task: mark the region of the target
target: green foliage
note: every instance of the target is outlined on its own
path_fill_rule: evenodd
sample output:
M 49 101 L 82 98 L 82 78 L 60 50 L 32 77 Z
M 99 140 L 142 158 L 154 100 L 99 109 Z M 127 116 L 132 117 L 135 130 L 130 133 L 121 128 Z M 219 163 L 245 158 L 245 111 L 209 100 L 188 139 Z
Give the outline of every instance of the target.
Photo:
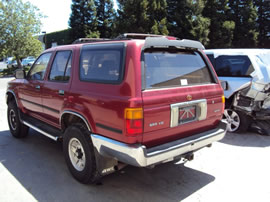
M 31 55 L 35 56 L 39 55 L 42 50 L 42 46 L 40 41 L 35 37 L 40 31 L 40 18 L 43 16 L 37 11 L 39 10 L 28 2 L 24 3 L 20 0 L 3 0 L 0 4 L 0 54 L 3 56 L 14 56 L 16 59 L 19 67 L 21 67 L 21 63 L 20 59 L 27 56 Z
M 13 76 L 15 72 L 17 69 L 17 67 L 9 67 L 11 68 L 6 68 L 2 70 L 4 71 L 0 72 L 0 76 L 5 76 L 3 77 L 8 76 Z
M 126 32 L 135 33 L 147 33 L 167 35 L 169 34 L 176 37 L 196 40 L 200 41 L 209 48 L 224 48 L 239 47 L 243 48 L 259 46 L 269 48 L 270 44 L 269 34 L 270 32 L 270 1 L 262 0 L 165 0 L 117 0 L 118 6 L 117 14 L 114 10 L 112 0 L 72 0 L 72 12 L 69 23 L 72 31 L 64 31 L 61 33 L 54 33 L 50 40 L 50 34 L 47 35 L 47 41 L 51 43 L 55 41 L 58 44 L 63 44 L 70 43 L 78 38 L 82 38 L 86 37 L 93 38 L 112 38 Z M 57 34 L 61 37 L 55 37 Z M 65 35 L 71 36 L 66 38 Z
M 270 46 L 270 1 L 266 0 L 254 0 L 254 4 L 257 6 L 258 10 L 258 16 L 257 20 L 259 36 L 258 34 L 258 46 L 262 48 L 269 48 Z
M 94 0 L 82 0 L 84 1 L 78 0 L 72 0 L 72 4 L 71 8 L 72 12 L 69 20 L 69 24 L 71 28 L 71 38 L 75 40 L 75 39 L 82 38 L 86 37 L 90 32 L 94 33 L 98 32 L 97 27 L 98 27 L 97 14 L 97 9 Z
M 166 0 L 150 0 L 148 5 L 149 9 L 148 8 L 149 21 L 149 25 L 150 31 L 153 35 L 154 34 L 168 35 L 169 32 L 167 28 L 167 4 Z
M 52 43 L 57 43 L 57 45 L 61 45 L 68 44 L 72 43 L 75 39 L 71 38 L 71 29 L 67 29 L 65 30 L 59 31 L 46 34 L 43 39 L 46 45 L 46 49 L 51 47 Z
M 210 20 L 202 15 L 203 10 L 205 2 L 204 0 L 184 0 L 180 1 L 176 0 L 167 0 L 168 6 L 168 26 L 170 34 L 177 37 L 182 38 L 198 40 L 206 45 L 208 43 L 209 39 L 208 39 Z
M 116 32 L 117 34 L 129 32 L 132 33 L 148 33 L 150 32 L 149 28 L 148 5 L 149 4 L 147 0 L 119 0 L 118 3 L 119 6 L 118 11 L 118 15 L 116 23 Z
M 209 18 L 211 22 L 210 23 L 209 30 L 210 32 L 208 37 L 209 37 L 210 42 L 207 47 L 210 48 L 219 48 L 224 47 L 222 48 L 230 47 L 232 46 L 233 32 L 233 31 L 235 27 L 235 23 L 232 21 L 230 21 L 228 14 L 230 9 L 228 5 L 228 0 L 208 0 L 203 11 L 203 15 L 208 18 Z
M 112 34 L 114 24 L 114 20 L 116 16 L 116 13 L 114 9 L 113 8 L 113 4 L 112 0 L 96 0 L 95 3 L 97 10 L 97 23 L 98 28 L 97 28 L 99 33 L 95 32 L 94 31 L 91 35 L 90 33 L 91 38 L 100 38 L 98 37 L 105 38 L 110 38 Z
M 98 31 L 93 31 L 95 32 L 89 31 L 86 36 L 88 38 L 100 38 L 100 32 Z
M 238 48 L 251 48 L 256 47 L 257 40 L 258 34 L 257 28 L 256 26 L 257 12 L 256 8 L 253 3 L 253 0 L 229 0 L 229 5 L 231 9 L 231 20 L 235 22 L 235 26 L 233 39 L 232 46 Z
M 119 0 L 118 3 L 119 8 L 118 11 L 118 16 L 116 20 L 116 31 L 117 35 L 128 32 L 131 33 L 148 33 L 157 34 L 168 35 L 167 22 L 167 4 L 166 0 L 149 0 L 151 1 L 143 0 Z

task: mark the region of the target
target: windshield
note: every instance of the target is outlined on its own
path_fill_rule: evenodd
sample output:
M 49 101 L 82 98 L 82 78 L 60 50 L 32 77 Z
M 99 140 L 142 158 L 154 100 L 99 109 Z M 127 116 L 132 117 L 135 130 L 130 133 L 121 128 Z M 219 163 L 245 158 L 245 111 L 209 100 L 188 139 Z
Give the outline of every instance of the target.
M 206 64 L 199 53 L 195 51 L 164 50 L 153 50 L 151 49 L 144 52 L 145 72 L 145 85 L 146 89 L 153 88 L 167 87 L 180 86 L 185 86 L 201 84 L 205 84 L 214 83 L 214 80 Z

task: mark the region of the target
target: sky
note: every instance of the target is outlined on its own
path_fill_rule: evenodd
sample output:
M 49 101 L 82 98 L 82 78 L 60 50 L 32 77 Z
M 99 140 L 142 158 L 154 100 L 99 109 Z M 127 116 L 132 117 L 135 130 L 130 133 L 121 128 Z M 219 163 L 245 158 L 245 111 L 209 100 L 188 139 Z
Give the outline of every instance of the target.
M 68 23 L 71 12 L 71 6 L 72 0 L 23 0 L 23 2 L 27 2 L 28 1 L 35 6 L 40 9 L 40 12 L 47 17 L 41 20 L 42 24 L 41 28 L 41 32 L 45 32 L 48 33 L 63 30 L 69 28 Z

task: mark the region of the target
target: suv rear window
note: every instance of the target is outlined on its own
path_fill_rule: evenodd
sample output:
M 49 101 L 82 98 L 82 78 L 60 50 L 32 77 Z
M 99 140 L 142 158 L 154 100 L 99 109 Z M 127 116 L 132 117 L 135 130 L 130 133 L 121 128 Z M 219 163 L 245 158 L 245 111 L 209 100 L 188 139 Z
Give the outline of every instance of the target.
M 122 43 L 120 44 L 107 44 L 91 45 L 87 45 L 83 46 L 80 59 L 80 79 L 83 81 L 87 81 L 101 83 L 120 83 L 122 79 L 123 71 L 123 54 L 124 44 Z
M 145 72 L 145 85 L 146 89 L 165 87 L 182 86 L 187 86 L 201 84 L 215 83 L 211 73 L 203 59 L 199 53 L 195 51 L 164 50 L 151 49 L 144 52 Z
M 215 69 L 218 76 L 232 77 L 237 76 L 237 77 L 242 76 L 242 77 L 249 76 L 254 70 L 254 68 L 248 56 L 240 55 L 231 55 L 233 56 L 225 55 L 221 55 L 216 58 L 214 60 L 214 58 L 210 56 L 209 58 L 211 61 Z

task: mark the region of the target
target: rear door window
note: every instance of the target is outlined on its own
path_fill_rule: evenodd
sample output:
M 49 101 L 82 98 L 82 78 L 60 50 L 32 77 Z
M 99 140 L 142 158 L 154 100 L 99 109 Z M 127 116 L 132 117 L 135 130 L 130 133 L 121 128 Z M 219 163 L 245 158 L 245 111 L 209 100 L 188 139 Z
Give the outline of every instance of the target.
M 54 59 L 52 67 L 50 72 L 49 79 L 51 81 L 66 82 L 68 81 L 70 77 L 71 65 L 71 51 L 58 51 Z
M 215 83 L 212 74 L 209 69 L 202 57 L 198 52 L 194 51 L 183 51 L 175 50 L 177 51 L 163 50 L 147 50 L 144 52 L 145 74 L 145 85 L 146 89 L 166 87 L 183 86 L 199 85 L 204 84 Z

